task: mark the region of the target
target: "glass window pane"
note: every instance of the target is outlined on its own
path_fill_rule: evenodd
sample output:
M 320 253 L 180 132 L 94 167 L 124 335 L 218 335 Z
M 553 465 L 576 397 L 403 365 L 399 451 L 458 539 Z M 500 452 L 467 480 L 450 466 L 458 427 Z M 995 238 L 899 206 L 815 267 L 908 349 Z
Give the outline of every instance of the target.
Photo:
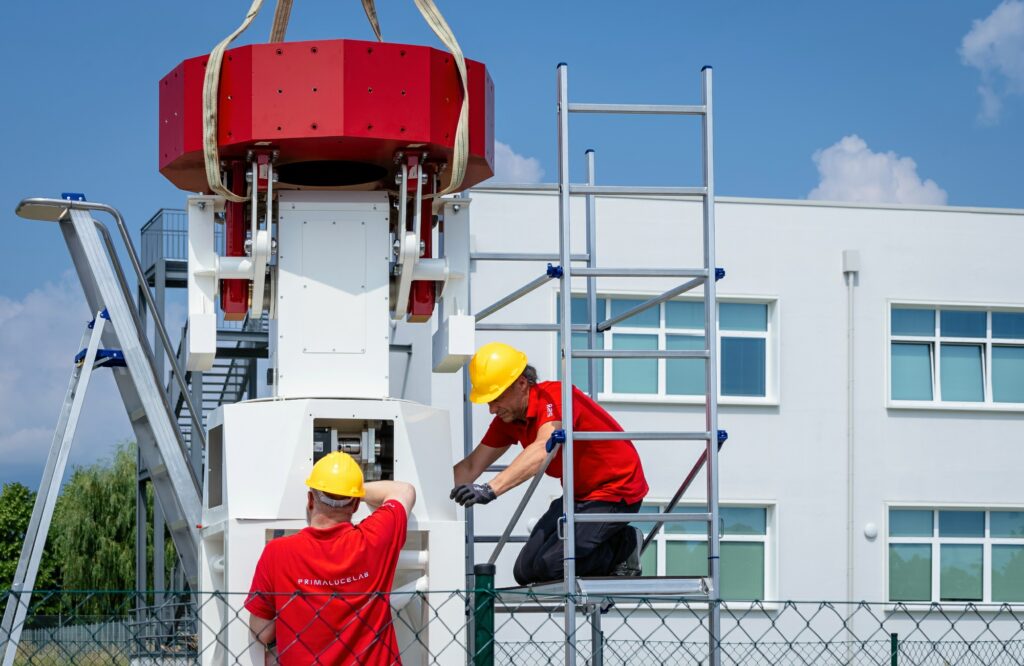
M 719 325 L 722 330 L 751 331 L 767 331 L 767 304 L 735 303 L 724 303 L 719 303 Z
M 892 343 L 891 348 L 891 391 L 893 400 L 933 400 L 932 388 L 930 344 L 922 343 Z
M 639 514 L 651 514 L 658 513 L 660 509 L 659 505 L 645 504 L 640 506 Z M 633 521 L 631 524 L 641 529 L 646 536 L 652 528 L 654 524 L 653 522 L 647 522 Z M 648 552 L 656 546 L 652 546 L 648 550 Z
M 576 324 L 588 324 L 589 322 L 587 303 L 587 299 L 585 295 L 576 295 L 571 298 L 571 323 Z M 596 318 L 598 322 L 605 318 L 606 309 L 605 304 L 606 299 L 597 298 L 597 314 Z M 561 322 L 561 309 L 556 307 L 556 322 Z
M 943 401 L 964 401 L 979 402 L 984 400 L 982 365 L 982 347 L 978 345 L 965 345 L 941 344 L 940 386 Z
M 889 535 L 896 537 L 931 537 L 933 532 L 933 513 L 929 510 L 890 509 L 889 516 Z
M 984 511 L 939 511 L 939 537 L 984 537 Z
M 658 392 L 658 359 L 614 359 L 612 363 L 613 393 L 624 393 L 651 394 Z M 623 334 L 613 334 L 613 349 L 636 350 L 653 350 L 658 348 L 658 337 L 654 335 Z
M 673 534 L 687 534 L 706 535 L 708 530 L 707 522 L 703 521 L 688 521 L 684 522 L 666 522 L 663 528 L 666 533 Z M 673 509 L 673 513 L 706 513 L 706 508 L 702 506 L 678 506 Z
M 574 358 L 572 362 L 572 383 L 586 393 L 590 393 L 588 372 L 590 359 L 582 359 Z M 588 335 L 584 333 L 572 333 L 573 349 L 588 349 Z M 603 359 L 597 359 L 595 365 L 595 375 L 598 394 L 603 391 Z M 595 349 L 603 349 L 603 334 L 597 334 L 595 341 Z M 559 380 L 561 377 L 561 365 L 559 362 L 558 367 Z M 561 335 L 557 333 L 556 337 L 560 346 Z
M 940 601 L 982 601 L 982 568 L 983 546 L 964 544 L 941 544 L 940 549 Z
M 720 512 L 723 522 L 723 534 L 730 535 L 766 535 L 766 509 L 751 507 L 721 507 Z
M 992 335 L 996 338 L 1003 338 L 1024 339 L 1024 313 L 1016 312 L 992 312 Z
M 738 338 L 722 337 L 721 342 L 721 396 L 747 396 L 764 397 L 766 393 L 766 347 L 764 338 Z
M 657 542 L 652 542 L 648 548 L 643 553 L 641 557 L 641 576 L 658 576 L 657 546 Z
M 889 599 L 893 601 L 931 601 L 931 571 L 932 549 L 930 544 L 889 544 Z
M 1019 602 L 1024 601 L 1024 546 L 1012 545 L 992 545 L 992 602 Z
M 893 308 L 891 312 L 891 335 L 934 336 L 935 332 L 935 311 L 926 309 L 909 309 Z
M 987 313 L 983 311 L 969 311 L 941 310 L 940 315 L 940 325 L 941 335 L 945 337 L 985 337 Z
M 708 574 L 706 542 L 690 541 L 666 541 L 666 550 L 665 575 L 670 576 L 707 576 Z
M 654 306 L 630 317 L 615 325 L 617 326 L 628 327 L 652 327 L 656 328 L 660 326 L 659 306 Z M 610 299 L 612 317 L 619 315 L 644 302 L 643 300 L 625 299 Z
M 704 306 L 702 301 L 670 301 L 665 304 L 666 327 L 671 328 L 680 328 L 704 330 Z
M 666 393 L 672 395 L 705 395 L 705 361 L 698 359 L 667 359 L 666 364 Z M 704 349 L 705 342 L 703 336 L 666 335 L 666 347 L 670 350 L 695 350 Z
M 765 545 L 759 542 L 722 542 L 721 547 L 721 598 L 728 600 L 764 600 Z
M 992 379 L 993 401 L 998 402 L 1024 402 L 1024 347 L 992 346 Z
M 1024 537 L 1024 512 L 1018 511 L 992 511 L 990 514 L 990 535 L 997 538 L 1018 537 Z

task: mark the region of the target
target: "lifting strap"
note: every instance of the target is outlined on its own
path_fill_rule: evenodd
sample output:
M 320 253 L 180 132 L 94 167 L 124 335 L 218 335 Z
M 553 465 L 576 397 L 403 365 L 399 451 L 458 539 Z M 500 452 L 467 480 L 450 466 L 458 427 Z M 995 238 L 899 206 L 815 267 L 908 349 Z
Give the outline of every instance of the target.
M 264 0 L 254 0 L 241 24 L 211 51 L 205 72 L 203 92 L 203 145 L 205 169 L 210 190 L 234 202 L 245 202 L 249 197 L 233 194 L 222 182 L 218 145 L 218 102 L 220 78 L 224 53 L 230 44 L 249 27 L 261 9 Z M 463 96 L 455 138 L 449 185 L 435 196 L 447 194 L 460 188 L 465 175 L 469 152 L 469 107 L 468 78 L 464 55 L 450 27 L 432 0 L 413 0 L 428 25 L 453 56 L 459 73 Z M 293 0 L 277 0 L 269 42 L 283 42 L 287 29 Z M 383 40 L 374 0 L 361 0 L 365 13 L 378 41 Z

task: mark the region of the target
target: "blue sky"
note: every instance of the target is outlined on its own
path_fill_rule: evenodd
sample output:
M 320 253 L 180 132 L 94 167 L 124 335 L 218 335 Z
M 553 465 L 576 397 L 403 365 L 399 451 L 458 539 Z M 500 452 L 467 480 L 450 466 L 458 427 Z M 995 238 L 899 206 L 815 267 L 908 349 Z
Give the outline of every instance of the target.
M 552 180 L 555 173 L 555 64 L 569 62 L 571 95 L 575 101 L 699 102 L 701 66 L 712 65 L 715 73 L 716 173 L 719 194 L 756 197 L 837 199 L 1024 208 L 1024 2 L 985 0 L 818 2 L 480 2 L 437 0 L 468 56 L 487 63 L 496 86 L 496 134 L 506 180 Z M 7 356 L 0 377 L 0 482 L 15 479 L 36 485 L 86 312 L 62 242 L 54 226 L 18 220 L 12 211 L 20 198 L 76 191 L 121 208 L 135 231 L 157 208 L 182 206 L 184 196 L 161 177 L 156 168 L 157 81 L 182 59 L 206 52 L 241 20 L 249 0 L 153 2 L 39 2 L 7 6 L 5 39 L 0 44 L 0 134 L 4 148 L 0 184 L 0 220 L 6 232 L 7 260 L 0 269 L 0 342 L 6 343 Z M 699 171 L 697 123 L 688 119 L 583 118 L 574 121 L 571 134 L 574 158 L 590 147 L 597 150 L 599 180 L 606 183 L 695 184 Z M 372 38 L 358 1 L 296 2 L 289 39 Z M 97 384 L 72 460 L 81 464 L 104 454 L 130 431 L 107 376 Z M 437 45 L 412 3 L 391 1 L 378 7 L 386 40 Z M 265 40 L 274 8 L 269 0 L 262 14 L 238 43 Z M 582 179 L 581 158 L 573 178 Z

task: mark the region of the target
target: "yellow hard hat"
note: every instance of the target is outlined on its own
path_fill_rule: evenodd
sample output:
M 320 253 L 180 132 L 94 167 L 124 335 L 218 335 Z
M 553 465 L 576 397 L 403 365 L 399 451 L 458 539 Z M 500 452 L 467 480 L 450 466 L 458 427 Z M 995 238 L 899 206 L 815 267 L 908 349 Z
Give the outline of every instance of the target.
M 520 376 L 527 365 L 527 356 L 522 352 L 505 343 L 493 342 L 480 347 L 469 363 L 469 373 L 472 386 L 469 399 L 475 403 L 489 403 L 503 393 Z
M 335 495 L 350 497 L 364 497 L 365 493 L 362 470 L 357 462 L 348 454 L 336 451 L 328 454 L 322 458 L 314 465 L 306 484 L 311 489 L 318 490 Z

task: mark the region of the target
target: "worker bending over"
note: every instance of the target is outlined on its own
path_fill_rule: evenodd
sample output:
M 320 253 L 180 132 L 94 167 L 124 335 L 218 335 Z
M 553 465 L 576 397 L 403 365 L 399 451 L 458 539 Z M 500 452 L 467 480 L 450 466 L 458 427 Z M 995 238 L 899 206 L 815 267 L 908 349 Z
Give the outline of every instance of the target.
M 562 383 L 555 381 L 538 383 L 536 370 L 529 365 L 525 354 L 504 343 L 490 343 L 480 348 L 468 364 L 472 386 L 470 398 L 473 403 L 487 403 L 494 419 L 480 443 L 465 459 L 455 465 L 452 499 L 464 506 L 486 504 L 535 476 L 546 460 L 546 443 L 554 431 L 562 428 Z M 573 456 L 575 513 L 637 513 L 648 488 L 638 454 L 630 440 L 575 441 Z M 640 551 L 642 532 L 626 523 L 578 523 L 575 529 L 576 571 L 579 576 L 640 575 Z M 521 585 L 563 578 L 563 546 L 558 534 L 558 523 L 563 514 L 563 499 L 555 499 L 533 529 L 514 566 L 514 577 Z M 599 405 L 576 387 L 572 387 L 573 432 L 623 431 L 621 426 Z M 525 447 L 507 468 L 485 484 L 474 481 L 515 442 Z M 552 477 L 562 478 L 562 453 L 560 449 L 545 472 Z
M 347 453 L 331 452 L 316 463 L 307 481 L 306 507 L 308 527 L 296 534 L 269 541 L 258 562 L 245 606 L 251 615 L 249 624 L 257 639 L 270 647 L 276 641 L 279 664 L 401 664 L 388 596 L 392 587 L 400 551 L 406 540 L 407 518 L 416 498 L 412 484 L 394 481 L 364 482 L 359 464 Z M 363 500 L 374 510 L 372 514 L 354 526 L 351 518 Z

